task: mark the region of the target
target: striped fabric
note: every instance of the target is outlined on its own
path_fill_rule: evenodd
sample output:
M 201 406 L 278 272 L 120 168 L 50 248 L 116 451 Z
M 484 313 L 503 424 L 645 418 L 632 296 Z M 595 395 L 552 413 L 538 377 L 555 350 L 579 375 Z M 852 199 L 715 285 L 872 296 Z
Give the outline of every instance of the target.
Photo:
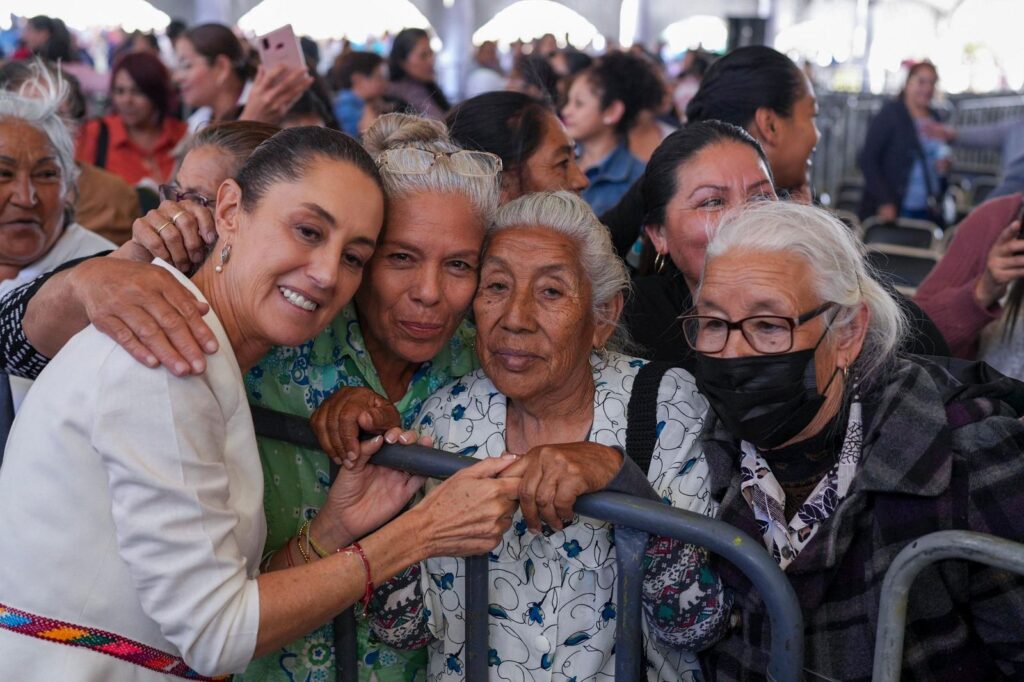
M 211 682 L 229 679 L 230 676 L 209 677 L 194 671 L 180 658 L 115 634 L 94 628 L 76 625 L 32 614 L 0 604 L 0 628 L 47 641 L 88 649 L 158 672 L 190 680 Z

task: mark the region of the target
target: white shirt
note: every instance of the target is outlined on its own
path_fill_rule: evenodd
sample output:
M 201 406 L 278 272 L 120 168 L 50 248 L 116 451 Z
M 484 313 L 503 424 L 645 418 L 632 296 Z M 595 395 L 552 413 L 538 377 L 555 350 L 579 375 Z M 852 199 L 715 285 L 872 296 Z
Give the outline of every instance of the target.
M 611 524 L 585 517 L 547 537 L 527 531 L 521 512 L 514 513 L 512 526 L 489 556 L 489 640 L 492 650 L 491 680 L 613 680 L 614 673 L 615 548 L 610 539 Z M 707 487 L 708 466 L 700 447 L 699 437 L 707 407 L 688 372 L 670 369 L 659 386 L 657 414 L 661 425 L 648 476 L 654 488 L 670 505 L 710 516 L 716 511 Z M 433 435 L 436 448 L 479 458 L 499 456 L 505 452 L 506 399 L 480 369 L 442 389 L 426 400 L 416 424 L 420 432 Z M 461 558 L 431 558 L 424 563 L 421 586 L 429 616 L 428 626 L 436 639 L 430 646 L 428 679 L 434 682 L 461 679 L 465 661 L 464 596 L 465 564 Z M 634 378 L 646 361 L 610 353 L 603 359 L 591 356 L 595 382 L 594 416 L 589 440 L 608 446 L 626 446 L 627 407 Z M 698 666 L 695 655 L 678 651 L 666 652 L 647 644 L 648 680 L 671 682 L 690 679 Z
M 259 622 L 259 592 L 255 579 L 265 537 L 262 471 L 241 373 L 223 328 L 212 311 L 203 318 L 216 335 L 221 350 L 207 358 L 207 370 L 203 375 L 177 378 L 164 368 L 149 369 L 92 326 L 75 336 L 42 372 L 12 425 L 0 479 L 0 603 L 41 616 L 108 631 L 183 658 L 192 667 L 205 674 L 242 671 L 253 656 Z M 90 650 L 55 643 L 0 629 L 0 678 L 12 673 L 19 682 L 154 681 L 178 679 Z M 157 260 L 200 299 L 200 291 L 172 267 Z
M 19 271 L 18 275 L 11 279 L 0 281 L 0 296 L 33 280 L 40 275 L 51 271 L 66 262 L 78 258 L 117 248 L 112 242 L 76 223 L 72 223 L 65 227 L 64 231 L 51 248 L 43 257 Z M 31 380 L 19 377 L 9 377 L 15 411 L 17 412 L 32 384 Z
M 494 91 L 501 91 L 505 90 L 507 83 L 507 78 L 503 75 L 493 69 L 477 65 L 469 74 L 467 78 L 465 92 L 465 98 L 468 99 L 481 94 Z
M 188 131 L 189 135 L 193 134 L 210 123 L 212 119 L 213 113 L 212 107 L 208 106 L 197 108 L 187 119 Z M 244 106 L 248 101 L 253 85 L 253 81 L 245 81 L 245 83 L 235 106 Z

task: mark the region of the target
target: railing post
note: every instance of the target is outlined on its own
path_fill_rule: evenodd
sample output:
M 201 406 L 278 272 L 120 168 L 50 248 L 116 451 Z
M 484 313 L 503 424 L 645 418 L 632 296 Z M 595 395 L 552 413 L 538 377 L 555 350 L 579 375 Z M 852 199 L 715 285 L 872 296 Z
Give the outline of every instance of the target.
M 642 591 L 644 575 L 643 561 L 648 539 L 648 533 L 626 526 L 616 525 L 614 529 L 617 570 L 617 588 L 615 658 L 615 682 L 637 682 L 643 678 L 645 659 L 642 632 Z
M 465 614 L 465 680 L 486 680 L 488 676 L 489 630 L 489 560 L 488 555 L 466 556 L 465 597 L 466 601 Z
M 939 531 L 919 538 L 902 549 L 897 555 L 887 571 L 883 582 L 873 665 L 873 682 L 897 682 L 900 678 L 909 592 L 914 580 L 922 569 L 931 564 L 944 559 L 959 559 L 977 562 L 1024 575 L 1024 544 L 981 533 L 965 531 Z

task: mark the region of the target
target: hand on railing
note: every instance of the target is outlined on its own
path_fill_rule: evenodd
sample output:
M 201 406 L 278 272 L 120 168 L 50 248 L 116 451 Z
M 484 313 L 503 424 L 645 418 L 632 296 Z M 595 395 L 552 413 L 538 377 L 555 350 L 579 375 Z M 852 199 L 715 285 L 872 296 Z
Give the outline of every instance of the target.
M 425 477 L 412 475 L 403 471 L 367 463 L 370 457 L 378 452 L 383 444 L 405 444 L 418 443 L 429 447 L 433 442 L 428 435 L 418 439 L 416 432 L 395 428 L 371 439 L 358 443 L 354 459 L 346 461 L 346 468 L 341 471 L 330 488 L 326 503 L 311 524 L 311 534 L 330 551 L 346 546 L 381 526 L 399 513 L 425 481 Z
M 423 556 L 467 556 L 487 553 L 494 548 L 511 525 L 512 517 L 518 504 L 518 490 L 521 480 L 517 477 L 495 478 L 518 459 L 513 454 L 484 459 L 458 472 L 430 491 L 424 499 L 406 514 L 417 517 L 418 536 L 409 541 L 423 543 Z
M 352 469 L 359 458 L 360 446 L 360 432 L 371 434 L 382 434 L 389 430 L 401 426 L 401 418 L 396 408 L 388 399 L 365 387 L 347 387 L 339 390 L 324 401 L 311 418 L 311 425 L 324 451 L 340 466 Z
M 520 506 L 528 528 L 540 533 L 542 520 L 555 530 L 560 530 L 573 519 L 573 507 L 578 496 L 603 489 L 615 476 L 621 468 L 623 460 L 622 454 L 614 448 L 590 442 L 548 445 L 533 448 L 501 473 L 501 477 L 521 477 L 518 491 Z

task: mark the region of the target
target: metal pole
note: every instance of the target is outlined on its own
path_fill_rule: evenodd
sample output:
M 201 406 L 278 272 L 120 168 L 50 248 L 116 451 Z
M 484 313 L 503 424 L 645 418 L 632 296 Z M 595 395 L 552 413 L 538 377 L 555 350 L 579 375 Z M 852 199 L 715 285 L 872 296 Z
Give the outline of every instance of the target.
M 876 638 L 872 678 L 874 682 L 897 682 L 900 678 L 909 591 L 914 580 L 922 569 L 935 562 L 947 559 L 969 560 L 1024 575 L 1024 544 L 985 534 L 966 531 L 940 531 L 923 536 L 906 546 L 897 555 L 887 571 L 882 588 L 878 626 Z
M 643 674 L 645 663 L 642 633 L 642 590 L 644 577 L 643 562 L 649 535 L 645 532 L 625 526 L 614 526 L 617 572 L 617 586 L 615 664 L 615 681 L 620 682 L 637 682 L 645 678 Z
M 489 628 L 489 596 L 488 565 L 489 559 L 487 555 L 478 555 L 465 558 L 466 571 L 465 588 L 466 592 L 465 625 L 465 655 L 466 667 L 464 680 L 486 680 L 488 676 Z

